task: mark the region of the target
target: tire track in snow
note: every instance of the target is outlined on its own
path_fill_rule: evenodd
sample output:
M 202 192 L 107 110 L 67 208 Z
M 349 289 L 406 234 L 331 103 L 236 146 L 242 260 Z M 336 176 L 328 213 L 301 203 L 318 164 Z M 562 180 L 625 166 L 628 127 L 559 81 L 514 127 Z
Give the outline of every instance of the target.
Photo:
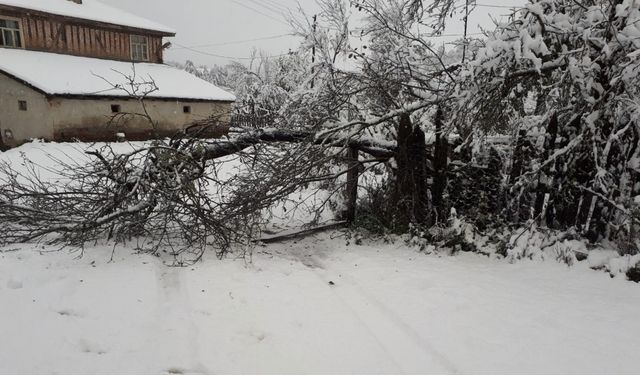
M 184 355 L 178 359 L 183 364 L 193 365 L 187 368 L 174 363 L 163 371 L 162 375 L 169 374 L 192 375 L 212 375 L 211 371 L 204 366 L 200 360 L 200 354 L 198 344 L 199 332 L 194 322 L 191 311 L 191 304 L 188 291 L 183 280 L 185 270 L 177 267 L 171 267 L 159 262 L 154 262 L 157 281 L 160 290 L 157 310 L 162 312 L 158 323 L 163 336 L 160 341 L 171 344 L 171 348 L 162 347 L 160 353 L 170 350 L 172 354 L 179 353 Z M 172 340 L 165 340 L 168 336 Z
M 342 274 L 342 284 L 332 287 L 333 292 L 343 305 L 353 313 L 356 318 L 370 333 L 388 355 L 395 365 L 399 367 L 405 375 L 416 374 L 422 375 L 426 373 L 433 375 L 441 374 L 452 375 L 463 375 L 456 365 L 436 349 L 433 344 L 421 336 L 395 312 L 364 289 L 358 282 L 348 275 Z M 314 255 L 301 254 L 297 257 L 307 267 L 326 285 L 330 280 L 326 277 L 327 268 L 323 262 Z

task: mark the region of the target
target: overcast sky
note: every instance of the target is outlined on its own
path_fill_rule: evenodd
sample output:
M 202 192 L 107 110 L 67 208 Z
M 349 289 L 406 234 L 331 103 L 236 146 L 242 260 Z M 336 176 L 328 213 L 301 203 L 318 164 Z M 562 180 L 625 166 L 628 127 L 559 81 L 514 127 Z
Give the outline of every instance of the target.
M 177 36 L 170 39 L 174 46 L 166 52 L 165 60 L 181 62 L 191 60 L 198 64 L 225 64 L 229 58 L 215 56 L 225 56 L 240 60 L 249 56 L 253 47 L 275 55 L 285 53 L 290 49 L 296 49 L 300 41 L 294 37 L 284 35 L 292 32 L 283 15 L 288 8 L 294 11 L 298 8 L 298 1 L 293 0 L 108 0 L 101 0 L 106 3 L 171 27 L 177 31 Z M 477 8 L 471 17 L 469 33 L 479 32 L 479 27 L 491 27 L 491 16 L 496 17 L 509 13 L 509 9 L 483 6 Z M 526 0 L 480 0 L 478 4 L 502 6 L 522 5 Z M 318 10 L 315 0 L 299 0 L 300 6 L 310 15 Z M 452 24 L 447 33 L 461 33 L 462 29 L 460 24 Z M 445 42 L 452 38 L 443 38 L 438 40 Z M 261 40 L 248 41 L 246 40 L 272 38 Z M 193 47 L 188 50 L 181 46 Z

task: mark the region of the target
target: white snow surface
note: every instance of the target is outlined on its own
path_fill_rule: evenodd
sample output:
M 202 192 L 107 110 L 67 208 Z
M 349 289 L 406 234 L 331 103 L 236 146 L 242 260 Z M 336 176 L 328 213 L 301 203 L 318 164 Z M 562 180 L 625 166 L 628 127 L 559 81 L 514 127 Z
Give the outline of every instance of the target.
M 637 349 L 640 344 L 640 288 L 635 284 L 586 269 L 570 268 L 551 262 L 523 262 L 514 265 L 474 255 L 439 258 L 418 253 L 399 245 L 372 244 L 347 247 L 344 240 L 320 237 L 259 248 L 250 265 L 242 261 L 209 259 L 191 268 L 170 268 L 155 257 L 135 255 L 131 248 L 117 248 L 115 261 L 109 263 L 110 247 L 88 247 L 83 258 L 48 247 L 26 246 L 0 255 L 0 374 L 120 374 L 261 374 L 265 375 L 306 374 L 375 374 L 562 375 L 637 374 Z
M 127 96 L 133 91 L 127 77 L 133 77 L 136 84 L 141 84 L 137 89 L 137 96 L 151 90 L 152 86 L 144 83 L 153 81 L 159 90 L 147 94 L 151 98 L 161 98 L 230 101 L 235 101 L 235 96 L 208 82 L 177 68 L 162 64 L 124 62 L 16 49 L 0 48 L 0 70 L 24 81 L 50 95 Z
M 161 32 L 175 34 L 175 30 L 167 26 L 161 24 L 113 7 L 96 0 L 83 0 L 82 5 L 68 0 L 0 0 L 0 5 L 6 5 L 44 12 L 52 14 L 95 21 L 111 24 L 132 27 L 141 29 Z
M 256 248 L 250 261 L 210 257 L 190 268 L 168 267 L 161 258 L 135 254 L 134 245 L 116 248 L 111 262 L 112 246 L 94 245 L 85 248 L 84 256 L 44 245 L 16 245 L 0 249 L 0 374 L 185 375 L 239 374 L 282 375 L 412 374 L 447 375 L 568 375 L 637 375 L 637 349 L 640 345 L 640 285 L 589 269 L 589 261 L 570 267 L 551 261 L 523 261 L 514 263 L 472 254 L 442 257 L 420 253 L 400 242 L 389 244 L 365 240 L 362 245 L 351 245 L 337 232 Z M 22 155 L 48 167 L 52 164 L 47 155 L 60 159 L 84 160 L 83 149 L 101 145 L 32 143 L 1 154 L 0 159 L 20 168 Z M 113 144 L 122 152 L 139 144 Z M 54 177 L 46 167 L 44 178 Z

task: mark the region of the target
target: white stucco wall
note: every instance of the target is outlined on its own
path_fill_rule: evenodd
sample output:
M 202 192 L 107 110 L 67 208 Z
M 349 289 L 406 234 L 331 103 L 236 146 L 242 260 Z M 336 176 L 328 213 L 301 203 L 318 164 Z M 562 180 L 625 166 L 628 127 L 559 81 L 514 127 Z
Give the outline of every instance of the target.
M 56 141 L 66 141 L 76 139 L 92 141 L 97 140 L 105 141 L 116 140 L 116 133 L 125 133 L 128 139 L 148 139 L 154 135 L 169 136 L 193 121 L 204 119 L 211 116 L 219 116 L 221 123 L 228 124 L 231 104 L 223 102 L 185 102 L 181 101 L 145 100 L 147 112 L 156 124 L 156 133 L 147 118 L 134 115 L 145 113 L 140 101 L 129 99 L 96 99 L 50 98 L 7 76 L 0 73 L 0 130 L 5 145 L 14 146 L 34 138 Z M 27 111 L 21 111 L 18 104 L 21 99 L 27 102 Z M 112 110 L 112 105 L 119 105 L 120 113 L 116 117 Z M 5 136 L 6 129 L 13 134 L 12 140 Z M 184 113 L 184 106 L 190 106 L 190 113 Z M 215 134 L 220 135 L 220 130 Z
M 55 140 L 67 140 L 71 138 L 79 138 L 89 140 L 108 140 L 114 138 L 116 133 L 125 133 L 128 139 L 146 139 L 154 135 L 154 126 L 145 115 L 145 110 L 139 101 L 133 100 L 116 99 L 112 100 L 102 99 L 95 100 L 54 98 L 50 100 L 52 118 L 54 126 L 53 132 Z M 163 136 L 170 136 L 180 129 L 196 120 L 201 120 L 213 115 L 220 116 L 221 122 L 228 123 L 229 119 L 230 103 L 163 101 L 147 99 L 144 103 L 146 111 L 155 124 L 157 132 Z M 120 105 L 120 114 L 112 113 L 112 105 Z M 190 113 L 184 113 L 184 106 L 190 106 Z
M 1 73 L 0 74 L 0 139 L 7 145 L 14 145 L 25 141 L 32 138 L 38 138 L 53 139 L 53 121 L 50 115 L 49 108 L 49 104 L 45 96 L 32 89 Z M 19 108 L 19 101 L 27 101 L 27 110 L 22 112 Z M 9 131 L 13 135 L 9 138 Z

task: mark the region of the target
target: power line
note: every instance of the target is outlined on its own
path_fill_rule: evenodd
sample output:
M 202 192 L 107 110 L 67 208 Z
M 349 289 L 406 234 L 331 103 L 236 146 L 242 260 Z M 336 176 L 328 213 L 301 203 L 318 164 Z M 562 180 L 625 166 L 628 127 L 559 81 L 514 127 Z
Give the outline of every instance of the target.
M 477 3 L 476 2 L 475 7 L 494 8 L 511 9 L 515 9 L 522 8 L 522 6 L 515 6 L 517 5 L 509 6 L 503 5 L 487 4 Z
M 279 9 L 269 5 L 259 2 L 255 0 L 246 0 L 269 11 L 276 14 L 278 16 L 283 16 L 283 12 Z
M 228 0 L 236 4 L 253 11 L 282 24 L 289 26 L 287 23 L 270 15 L 252 7 L 235 0 Z
M 280 9 L 283 12 L 290 11 L 290 8 L 286 6 L 279 4 L 273 0 L 262 0 L 265 2 L 276 8 Z
M 238 44 L 257 41 L 278 39 L 289 36 L 294 36 L 294 34 L 289 33 L 283 34 L 265 37 L 249 39 L 224 42 L 209 44 L 198 45 L 188 46 L 188 48 L 202 48 L 207 47 L 222 46 Z M 185 49 L 187 47 L 180 47 L 173 50 L 181 49 Z
M 223 58 L 231 60 L 252 60 L 256 58 L 257 57 L 246 57 L 228 56 L 216 54 L 198 50 L 193 48 L 176 43 L 175 44 L 183 49 L 184 49 L 200 54 L 213 57 Z M 267 57 L 280 57 L 289 55 L 289 53 L 282 53 L 284 54 L 273 55 Z

